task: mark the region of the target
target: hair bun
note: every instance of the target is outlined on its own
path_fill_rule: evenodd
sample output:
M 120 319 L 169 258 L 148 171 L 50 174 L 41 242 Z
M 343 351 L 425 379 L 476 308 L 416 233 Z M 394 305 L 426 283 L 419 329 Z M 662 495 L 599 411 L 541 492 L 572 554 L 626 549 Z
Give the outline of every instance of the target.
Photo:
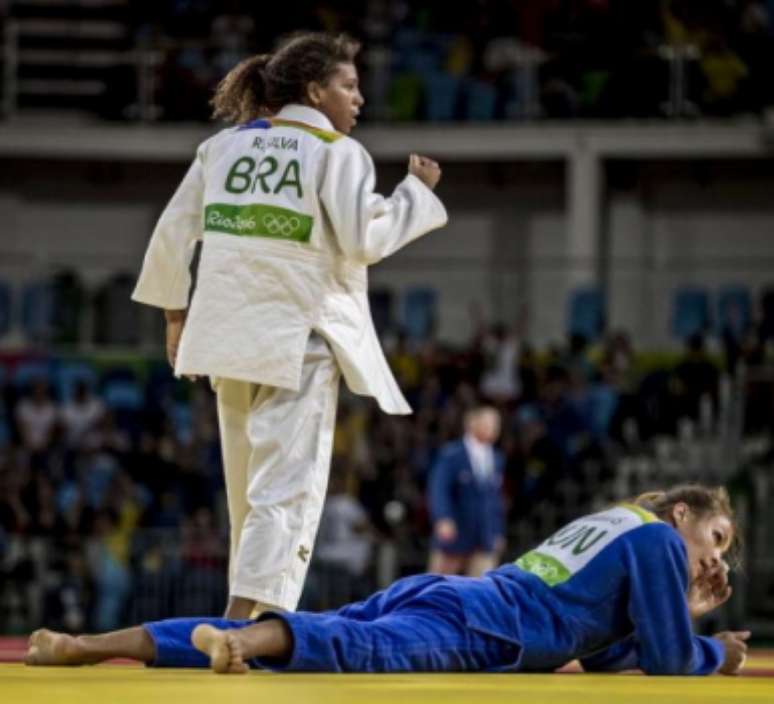
M 232 123 L 241 124 L 257 118 L 265 113 L 266 91 L 266 82 L 264 76 L 267 65 L 272 58 L 272 54 L 259 54 L 243 60 L 234 67 L 220 82 L 211 101 L 213 108 L 213 117 Z

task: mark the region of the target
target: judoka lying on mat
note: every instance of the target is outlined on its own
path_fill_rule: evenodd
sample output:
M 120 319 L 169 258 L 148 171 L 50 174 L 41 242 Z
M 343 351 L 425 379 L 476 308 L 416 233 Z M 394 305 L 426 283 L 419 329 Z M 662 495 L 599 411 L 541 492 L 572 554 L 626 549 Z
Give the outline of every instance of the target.
M 30 665 L 82 665 L 118 657 L 133 658 L 157 667 L 209 667 L 220 673 L 244 673 L 252 666 L 284 671 L 373 672 L 418 671 L 550 671 L 578 657 L 586 671 L 615 671 L 638 668 L 652 675 L 706 675 L 717 671 L 735 675 L 744 663 L 748 632 L 721 632 L 712 637 L 695 636 L 691 620 L 723 604 L 731 594 L 724 555 L 735 541 L 735 527 L 727 493 L 723 489 L 681 485 L 668 491 L 648 493 L 634 500 L 572 522 L 516 561 L 475 578 L 420 575 L 404 578 L 365 601 L 324 613 L 265 612 L 256 620 L 231 621 L 220 618 L 172 619 L 100 635 L 72 636 L 40 629 L 31 636 L 26 662 Z

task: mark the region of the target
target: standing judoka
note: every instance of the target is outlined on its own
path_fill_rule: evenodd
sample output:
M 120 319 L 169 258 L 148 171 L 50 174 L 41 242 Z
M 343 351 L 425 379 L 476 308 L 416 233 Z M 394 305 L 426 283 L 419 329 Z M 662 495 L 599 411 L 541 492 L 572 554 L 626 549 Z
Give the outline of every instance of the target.
M 411 413 L 384 358 L 371 318 L 367 298 L 367 267 L 446 222 L 446 209 L 433 192 L 441 173 L 436 162 L 412 154 L 407 175 L 388 199 L 374 192 L 375 173 L 371 157 L 359 143 L 347 137 L 363 104 L 354 61 L 359 45 L 347 37 L 305 32 L 285 40 L 273 54 L 255 56 L 239 64 L 224 78 L 213 100 L 216 116 L 237 124 L 205 141 L 154 230 L 133 300 L 166 309 L 168 355 L 177 375 L 210 375 L 216 390 L 231 530 L 228 618 L 247 618 L 254 609 L 294 610 L 300 597 L 320 517 L 328 478 L 340 372 L 353 392 L 375 397 L 383 410 L 394 415 Z M 197 286 L 188 310 L 189 265 L 195 241 L 203 239 Z

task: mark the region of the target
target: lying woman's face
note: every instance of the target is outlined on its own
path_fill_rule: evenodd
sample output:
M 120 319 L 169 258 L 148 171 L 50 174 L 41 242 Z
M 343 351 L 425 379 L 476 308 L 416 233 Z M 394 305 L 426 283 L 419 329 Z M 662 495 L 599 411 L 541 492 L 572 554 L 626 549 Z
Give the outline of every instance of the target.
M 684 504 L 676 504 L 673 515 L 675 527 L 681 535 L 686 545 L 692 581 L 700 578 L 721 563 L 724 555 L 729 548 L 733 538 L 734 530 L 733 525 L 729 518 L 724 515 L 713 515 L 706 517 L 698 516 Z

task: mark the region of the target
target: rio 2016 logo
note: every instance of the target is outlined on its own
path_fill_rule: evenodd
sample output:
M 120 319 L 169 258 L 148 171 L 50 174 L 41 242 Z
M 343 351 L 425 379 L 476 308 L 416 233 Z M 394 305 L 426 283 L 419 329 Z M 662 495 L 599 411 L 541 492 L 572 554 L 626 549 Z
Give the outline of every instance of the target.
M 212 226 L 216 226 L 239 232 L 246 231 L 253 231 L 257 225 L 253 217 L 241 217 L 239 214 L 232 218 L 225 216 L 217 210 L 213 210 L 208 213 L 207 220 L 207 225 Z

